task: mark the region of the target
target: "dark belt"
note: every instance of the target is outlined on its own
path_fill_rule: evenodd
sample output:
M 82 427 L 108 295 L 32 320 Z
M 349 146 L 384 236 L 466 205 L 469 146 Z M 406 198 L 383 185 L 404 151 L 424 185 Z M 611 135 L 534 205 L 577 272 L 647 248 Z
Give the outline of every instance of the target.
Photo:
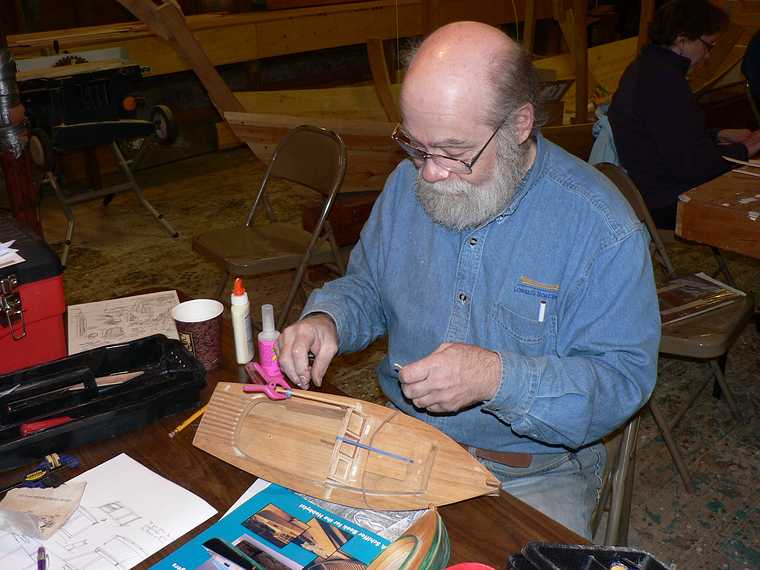
M 461 446 L 468 450 L 474 457 L 513 467 L 526 468 L 530 466 L 532 462 L 533 455 L 528 453 L 506 452 L 501 452 L 473 447 L 460 443 Z

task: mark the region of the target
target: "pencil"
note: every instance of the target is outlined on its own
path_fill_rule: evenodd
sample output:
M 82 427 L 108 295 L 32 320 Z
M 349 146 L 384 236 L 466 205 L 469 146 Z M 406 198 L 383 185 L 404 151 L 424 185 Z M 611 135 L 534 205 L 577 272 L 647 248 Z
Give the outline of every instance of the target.
M 188 418 L 169 433 L 169 438 L 174 438 L 179 432 L 183 430 L 194 422 L 202 416 L 205 412 L 207 408 L 208 404 L 206 404 L 195 412 Z

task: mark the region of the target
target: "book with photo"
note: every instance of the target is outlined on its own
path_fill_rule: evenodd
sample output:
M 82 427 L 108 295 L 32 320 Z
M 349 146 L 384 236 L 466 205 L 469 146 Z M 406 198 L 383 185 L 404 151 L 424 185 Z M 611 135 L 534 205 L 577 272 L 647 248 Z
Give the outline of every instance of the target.
M 323 508 L 288 489 L 272 483 L 235 508 L 219 521 L 152 567 L 155 570 L 231 570 L 325 568 L 335 566 L 338 560 L 343 567 L 359 570 L 366 567 L 389 545 L 390 541 Z
M 671 324 L 733 303 L 745 297 L 745 293 L 707 275 L 702 272 L 689 276 L 677 278 L 657 290 L 662 324 Z

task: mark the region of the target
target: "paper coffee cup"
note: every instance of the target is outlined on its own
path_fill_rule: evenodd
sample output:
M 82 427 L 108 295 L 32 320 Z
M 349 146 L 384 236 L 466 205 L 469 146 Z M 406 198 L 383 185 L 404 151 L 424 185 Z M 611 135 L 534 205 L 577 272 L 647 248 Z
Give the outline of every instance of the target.
M 222 316 L 224 308 L 221 302 L 211 299 L 197 299 L 178 304 L 172 309 L 171 314 L 175 322 L 179 338 L 185 348 L 199 360 L 207 371 L 213 370 L 220 367 L 222 358 L 221 341 Z

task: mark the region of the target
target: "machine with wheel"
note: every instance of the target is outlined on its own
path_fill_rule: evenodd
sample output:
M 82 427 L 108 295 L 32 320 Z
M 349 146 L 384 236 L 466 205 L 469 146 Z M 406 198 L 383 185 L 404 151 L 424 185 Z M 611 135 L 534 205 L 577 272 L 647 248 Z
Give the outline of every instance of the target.
M 133 174 L 151 143 L 172 144 L 179 133 L 171 111 L 166 105 L 157 105 L 150 111 L 150 120 L 138 117 L 138 106 L 142 99 L 135 93 L 145 69 L 138 64 L 129 61 L 124 51 L 116 48 L 19 60 L 17 78 L 21 100 L 25 107 L 32 131 L 29 144 L 32 160 L 44 173 L 43 181 L 52 185 L 69 223 L 61 263 L 66 264 L 75 224 L 72 206 L 82 202 L 103 198 L 106 205 L 116 193 L 133 191 L 144 207 L 162 224 L 172 237 L 179 235 L 146 199 Z M 56 161 L 63 153 L 93 148 L 110 143 L 126 182 L 71 196 L 62 189 L 56 174 Z M 119 140 L 141 140 L 140 148 L 132 160 L 126 160 L 118 144 Z

